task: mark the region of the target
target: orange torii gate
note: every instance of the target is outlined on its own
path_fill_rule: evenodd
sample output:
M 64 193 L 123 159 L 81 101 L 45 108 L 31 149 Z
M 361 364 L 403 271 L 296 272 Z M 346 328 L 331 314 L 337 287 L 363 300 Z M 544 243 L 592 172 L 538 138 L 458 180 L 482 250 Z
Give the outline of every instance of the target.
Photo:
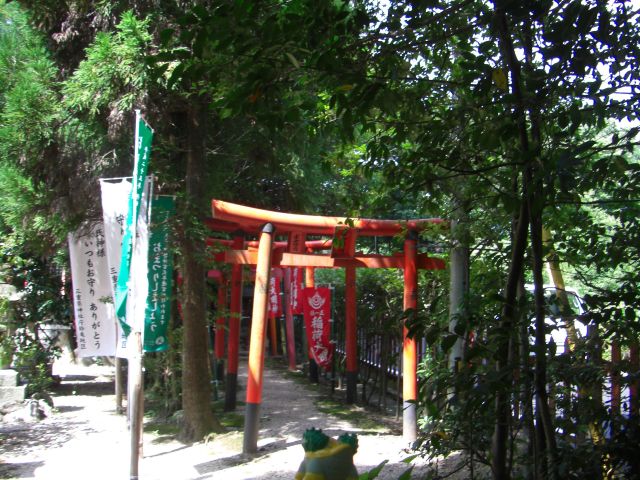
M 259 413 L 262 397 L 265 336 L 268 313 L 268 296 L 271 267 L 307 267 L 307 285 L 313 281 L 312 268 L 317 267 L 331 268 L 338 267 L 345 268 L 345 298 L 347 402 L 355 402 L 357 381 L 356 268 L 400 268 L 404 270 L 404 311 L 417 308 L 417 269 L 444 269 L 444 261 L 417 252 L 418 233 L 430 225 L 444 223 L 443 219 L 391 220 L 355 219 L 336 217 L 291 214 L 248 207 L 213 199 L 212 204 L 212 218 L 206 222 L 212 231 L 232 233 L 233 237 L 231 248 L 216 255 L 216 260 L 232 265 L 228 352 L 227 395 L 236 393 L 239 331 L 242 289 L 242 265 L 256 265 L 256 270 L 250 343 L 243 452 L 248 453 L 256 452 L 259 427 Z M 408 337 L 405 326 L 403 346 L 403 437 L 407 442 L 417 439 L 417 349 L 416 340 Z M 393 236 L 405 234 L 404 252 L 389 256 L 357 253 L 355 248 L 357 236 Z M 245 235 L 259 235 L 257 249 L 245 248 Z M 333 241 L 307 242 L 307 235 L 332 237 Z M 275 242 L 276 233 L 287 237 L 287 243 Z M 313 250 L 330 250 L 330 255 L 312 254 Z M 227 397 L 225 407 L 236 403 Z

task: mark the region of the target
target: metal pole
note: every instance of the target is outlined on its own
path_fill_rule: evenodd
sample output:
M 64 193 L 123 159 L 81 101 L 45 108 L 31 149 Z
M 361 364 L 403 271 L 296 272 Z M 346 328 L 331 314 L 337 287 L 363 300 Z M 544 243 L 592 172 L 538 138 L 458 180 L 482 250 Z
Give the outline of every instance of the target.
M 405 324 L 403 330 L 403 439 L 408 442 L 414 442 L 417 438 L 417 414 L 416 410 L 417 390 L 417 348 L 416 339 L 408 337 L 408 330 Z M 404 310 L 417 310 L 417 270 L 416 266 L 417 248 L 417 234 L 410 231 L 404 243 L 405 264 L 404 269 Z
M 116 412 L 121 415 L 124 411 L 122 404 L 123 404 L 123 363 L 121 358 L 117 357 L 115 359 L 115 390 Z
M 263 227 L 259 242 L 253 305 L 249 358 L 249 366 L 247 386 L 243 453 L 256 453 L 259 427 L 259 413 L 261 403 L 264 362 L 265 339 L 268 311 L 269 282 L 271 271 L 271 262 L 273 241 L 275 228 L 272 224 L 268 223 Z
M 133 340 L 134 353 L 129 360 L 131 366 L 130 373 L 133 377 L 129 380 L 131 385 L 130 392 L 131 396 L 130 425 L 130 480 L 138 480 L 138 476 L 139 460 L 142 454 L 142 439 L 143 405 L 142 358 L 142 340 L 141 332 L 131 332 L 129 341 Z

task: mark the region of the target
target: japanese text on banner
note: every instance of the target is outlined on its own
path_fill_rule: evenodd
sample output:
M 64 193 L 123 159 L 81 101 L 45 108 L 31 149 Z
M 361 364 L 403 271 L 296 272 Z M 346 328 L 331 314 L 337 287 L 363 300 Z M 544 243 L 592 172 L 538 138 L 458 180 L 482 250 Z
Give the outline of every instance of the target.
M 145 314 L 144 351 L 149 352 L 158 352 L 168 350 L 167 332 L 170 316 L 173 273 L 173 255 L 169 244 L 170 234 L 170 226 L 169 221 L 175 210 L 175 203 L 173 197 L 167 196 L 160 196 L 153 199 L 152 204 L 152 218 L 150 240 L 148 274 L 149 292 Z
M 270 277 L 269 294 L 268 307 L 269 311 L 269 315 L 273 317 L 280 317 L 282 314 L 282 304 L 281 293 L 280 278 L 276 278 L 275 269 L 272 269 L 272 274 Z
M 316 288 L 304 288 L 302 297 L 304 310 L 304 316 L 310 355 L 320 367 L 327 368 L 330 366 L 333 354 L 333 345 L 330 340 L 331 300 L 330 288 L 324 287 Z
M 77 352 L 80 357 L 95 356 L 114 356 L 116 343 L 116 328 L 113 304 L 104 300 L 111 298 L 111 292 L 105 246 L 104 224 L 100 223 L 93 226 L 88 235 L 70 234 L 68 238 L 73 289 L 73 298 L 75 314 L 75 324 L 78 347 Z

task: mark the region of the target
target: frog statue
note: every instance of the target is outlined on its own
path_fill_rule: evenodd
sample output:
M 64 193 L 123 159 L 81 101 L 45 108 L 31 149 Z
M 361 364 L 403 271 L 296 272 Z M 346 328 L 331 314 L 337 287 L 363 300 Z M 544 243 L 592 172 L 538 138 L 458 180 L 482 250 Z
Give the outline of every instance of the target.
M 310 428 L 303 435 L 302 445 L 305 451 L 305 457 L 296 473 L 295 480 L 358 480 L 358 474 L 353 462 L 353 455 L 357 452 L 358 442 L 356 434 L 343 434 L 336 440 L 323 433 L 321 429 Z

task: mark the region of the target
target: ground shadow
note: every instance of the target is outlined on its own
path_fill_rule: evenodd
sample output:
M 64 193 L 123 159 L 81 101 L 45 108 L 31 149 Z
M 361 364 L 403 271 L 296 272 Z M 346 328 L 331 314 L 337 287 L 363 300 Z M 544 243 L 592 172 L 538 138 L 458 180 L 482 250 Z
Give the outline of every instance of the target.
M 33 477 L 35 473 L 35 469 L 44 465 L 44 461 L 39 461 L 35 462 L 15 463 L 0 463 L 0 479 L 29 478 Z
M 79 406 L 59 406 L 61 407 L 56 407 L 56 410 L 60 413 L 66 413 L 84 410 L 85 407 Z
M 52 391 L 54 397 L 57 396 L 83 395 L 88 396 L 95 396 L 114 395 L 114 384 L 113 380 L 96 381 L 94 377 L 87 377 L 92 380 L 86 381 L 72 381 L 65 379 L 57 386 Z
M 63 377 L 61 377 L 61 381 L 68 383 L 81 382 L 85 382 L 94 381 L 96 377 L 91 375 L 66 375 Z
M 63 423 L 55 421 L 54 422 L 28 423 L 23 422 L 4 425 L 0 425 L 0 441 L 3 455 L 12 456 L 21 456 L 30 454 L 34 451 L 39 450 L 44 446 L 48 449 L 60 447 L 69 441 L 73 438 L 72 432 L 77 430 L 77 426 L 81 426 L 83 431 L 93 431 L 87 426 L 87 422 L 77 422 L 71 423 L 67 421 Z
M 189 448 L 192 445 L 182 445 L 182 446 L 174 448 L 174 449 L 167 451 L 151 455 L 144 455 L 144 458 L 153 458 L 158 457 L 176 452 L 182 450 Z M 159 443 L 155 441 L 151 443 Z M 173 437 L 170 438 L 173 440 Z
M 203 475 L 234 467 L 261 456 L 259 455 L 249 457 L 241 453 L 228 457 L 220 458 L 203 463 L 194 466 L 199 475 Z

